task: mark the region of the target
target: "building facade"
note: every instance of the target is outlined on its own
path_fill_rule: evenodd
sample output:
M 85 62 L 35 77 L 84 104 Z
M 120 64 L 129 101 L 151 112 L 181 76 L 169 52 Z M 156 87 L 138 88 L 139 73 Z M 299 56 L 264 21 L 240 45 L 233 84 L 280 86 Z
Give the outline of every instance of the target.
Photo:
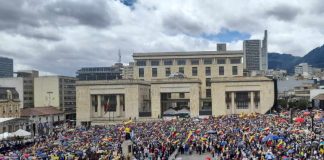
M 295 67 L 295 76 L 300 76 L 307 79 L 307 78 L 311 78 L 313 74 L 313 70 L 311 65 L 308 65 L 308 63 L 301 63 L 296 66 Z
M 252 112 L 265 113 L 273 106 L 275 97 L 274 90 L 274 82 L 270 79 L 263 77 L 243 77 L 243 51 L 221 51 L 174 52 L 144 53 L 134 53 L 133 79 L 123 80 L 95 81 L 78 81 L 76 85 L 77 117 L 77 124 L 90 122 L 93 124 L 104 124 L 109 121 L 114 120 L 123 120 L 131 118 L 159 118 L 168 116 L 170 110 L 175 110 L 177 115 L 187 115 L 192 117 L 229 114 L 252 113 Z
M 134 62 L 130 62 L 129 65 L 123 67 L 122 72 L 122 79 L 133 79 L 134 77 L 133 78 L 134 66 Z
M 65 116 L 64 112 L 59 110 L 55 107 L 49 106 L 45 106 L 47 107 L 43 107 L 27 108 L 21 109 L 21 118 L 27 119 L 29 123 L 25 126 L 26 130 L 38 135 L 45 135 L 49 133 L 53 128 L 56 124 L 60 124 L 65 121 Z
M 108 80 L 121 79 L 122 77 L 122 72 L 123 64 L 119 63 L 116 63 L 116 64 L 110 67 L 94 67 L 82 68 L 76 72 L 77 76 L 76 76 L 78 80 L 83 81 L 104 80 Z
M 75 84 L 76 78 L 72 77 L 60 76 L 41 76 L 43 77 L 38 77 L 34 79 L 34 106 L 36 107 L 51 106 L 55 107 L 60 110 L 63 111 L 66 116 L 66 119 L 75 119 L 76 106 L 75 93 L 76 95 Z
M 114 80 L 110 81 L 78 81 L 76 85 L 77 109 L 77 123 L 92 121 L 92 124 L 98 123 L 102 123 L 108 120 L 122 120 L 132 118 L 139 117 L 139 113 L 145 105 L 150 105 L 149 97 L 150 89 L 149 83 L 138 80 Z M 151 110 L 146 110 L 144 111 L 148 112 Z
M 4 57 L 0 57 L 0 78 L 7 77 L 13 77 L 13 59 L 8 58 Z
M 35 70 L 24 70 L 16 72 L 17 76 L 23 78 L 23 108 L 27 108 L 34 107 L 34 78 L 38 77 L 39 76 L 39 72 Z
M 252 71 L 266 71 L 268 68 L 268 56 L 267 43 L 267 39 L 268 33 L 267 35 L 267 30 L 265 30 L 264 35 L 264 39 L 262 40 L 244 40 L 243 42 L 244 62 L 244 69 L 251 72 Z
M 16 118 L 20 117 L 20 104 L 19 95 L 15 88 L 0 87 L 0 118 Z
M 24 92 L 24 79 L 21 77 L 12 77 L 10 78 L 0 78 L 0 87 L 4 87 L 15 88 L 16 91 L 18 92 L 19 96 L 20 105 L 19 105 L 22 109 L 24 106 L 24 96 L 23 98 Z

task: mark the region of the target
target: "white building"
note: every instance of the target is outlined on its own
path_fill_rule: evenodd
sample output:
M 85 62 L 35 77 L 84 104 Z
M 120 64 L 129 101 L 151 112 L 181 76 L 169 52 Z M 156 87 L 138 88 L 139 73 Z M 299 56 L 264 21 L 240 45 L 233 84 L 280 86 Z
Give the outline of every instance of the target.
M 51 129 L 58 123 L 65 121 L 65 117 L 64 112 L 61 111 L 54 107 L 50 106 L 46 107 L 41 107 L 29 108 L 25 108 L 21 110 L 21 117 L 29 120 L 29 122 L 30 122 L 28 126 L 26 126 L 27 130 L 32 132 L 35 133 L 41 134 L 48 133 L 50 129 Z
M 299 65 L 295 66 L 295 76 L 303 76 L 305 78 L 311 78 L 311 77 L 313 74 L 313 70 L 311 65 L 308 65 L 308 63 L 300 63 Z
M 63 111 L 66 116 L 66 119 L 75 119 L 75 115 L 76 105 L 75 98 L 76 94 L 75 89 L 75 82 L 76 78 L 72 77 L 60 76 L 41 76 L 43 77 L 38 77 L 34 79 L 34 106 L 37 107 L 51 106 L 55 107 L 61 111 Z
M 20 108 L 23 108 L 24 100 L 24 96 L 23 98 L 24 92 L 24 85 L 23 80 L 24 82 L 23 78 L 19 77 L 13 77 L 9 78 L 0 78 L 0 87 L 10 87 L 15 88 L 19 95 L 20 104 Z

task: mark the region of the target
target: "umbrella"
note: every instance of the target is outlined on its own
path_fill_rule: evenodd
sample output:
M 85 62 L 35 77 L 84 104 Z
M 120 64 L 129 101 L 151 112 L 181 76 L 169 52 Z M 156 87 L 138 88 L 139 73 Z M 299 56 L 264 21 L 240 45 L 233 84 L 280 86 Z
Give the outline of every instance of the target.
M 180 109 L 182 110 L 178 110 L 176 114 L 178 115 L 189 114 L 190 114 L 190 111 L 188 109 L 184 108 Z
M 293 151 L 295 150 L 291 149 L 289 151 L 288 149 L 288 154 L 291 154 L 295 152 Z
M 178 112 L 171 108 L 163 112 L 163 115 L 174 115 Z
M 280 139 L 280 137 L 276 135 L 268 134 L 270 135 L 268 135 L 262 139 L 262 142 L 265 142 L 271 140 L 276 140 Z
M 300 123 L 302 123 L 306 120 L 304 118 L 298 117 L 297 118 L 296 117 L 294 121 Z
M 206 132 L 209 134 L 214 134 L 218 133 L 214 130 L 210 130 Z
M 311 114 L 310 113 L 310 112 L 307 111 L 302 114 L 306 116 Z
M 273 154 L 269 153 L 266 153 L 265 157 L 267 160 L 271 160 L 275 158 Z

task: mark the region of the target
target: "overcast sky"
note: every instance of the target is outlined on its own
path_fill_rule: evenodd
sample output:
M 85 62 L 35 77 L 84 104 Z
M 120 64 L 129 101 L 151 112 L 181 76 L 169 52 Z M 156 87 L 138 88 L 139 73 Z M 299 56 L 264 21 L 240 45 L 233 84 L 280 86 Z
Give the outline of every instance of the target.
M 268 52 L 289 53 L 295 55 L 302 56 L 314 48 L 324 44 L 324 2 L 319 0 L 207 0 L 90 0 L 3 0 L 0 3 L 0 56 L 14 58 L 14 70 L 29 69 L 35 69 L 40 71 L 44 74 L 57 74 L 74 76 L 77 69 L 82 67 L 103 66 L 109 66 L 118 60 L 118 49 L 121 50 L 123 64 L 132 61 L 132 52 L 171 51 L 215 50 L 217 42 L 227 42 L 229 49 L 242 49 L 242 39 L 263 39 L 263 30 L 267 29 L 269 34 Z

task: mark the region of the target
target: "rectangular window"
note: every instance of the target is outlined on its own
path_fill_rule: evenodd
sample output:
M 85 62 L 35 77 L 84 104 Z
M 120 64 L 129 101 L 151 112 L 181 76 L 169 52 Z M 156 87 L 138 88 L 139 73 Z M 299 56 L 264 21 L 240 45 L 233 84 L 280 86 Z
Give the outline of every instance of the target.
M 165 68 L 165 74 L 167 78 L 171 73 L 171 72 L 170 68 Z
M 196 67 L 192 67 L 192 76 L 197 76 L 198 74 L 198 68 Z
M 179 73 L 185 74 L 184 73 L 184 67 L 179 67 Z
M 210 98 L 211 96 L 211 89 L 206 89 L 206 98 Z
M 185 93 L 179 93 L 179 98 L 185 98 Z
M 157 77 L 157 68 L 152 68 L 152 77 Z
M 164 65 L 173 65 L 173 60 L 171 59 L 167 59 L 163 61 L 164 63 Z
M 206 78 L 206 86 L 211 86 L 211 78 Z
M 137 66 L 146 66 L 146 61 L 144 60 L 138 60 L 136 63 Z
M 235 101 L 237 109 L 248 109 L 250 101 L 249 92 L 236 92 L 235 95 Z
M 213 59 L 204 59 L 204 64 L 212 64 Z
M 219 66 L 219 75 L 224 75 L 224 66 Z
M 177 60 L 177 65 L 186 65 L 186 60 L 184 59 L 181 59 Z
M 159 60 L 151 60 L 151 66 L 159 66 Z
M 144 77 L 144 68 L 139 68 L 139 77 Z
M 221 59 L 217 59 L 217 64 L 226 64 L 226 59 L 222 58 Z
M 199 65 L 199 59 L 192 59 L 191 61 L 191 65 Z
M 232 66 L 232 75 L 238 75 L 238 70 L 237 66 Z
M 205 74 L 206 76 L 210 76 L 211 74 L 211 67 L 205 67 Z
M 232 58 L 231 60 L 230 58 L 230 63 L 233 64 L 240 64 L 241 63 L 241 59 L 239 58 Z

